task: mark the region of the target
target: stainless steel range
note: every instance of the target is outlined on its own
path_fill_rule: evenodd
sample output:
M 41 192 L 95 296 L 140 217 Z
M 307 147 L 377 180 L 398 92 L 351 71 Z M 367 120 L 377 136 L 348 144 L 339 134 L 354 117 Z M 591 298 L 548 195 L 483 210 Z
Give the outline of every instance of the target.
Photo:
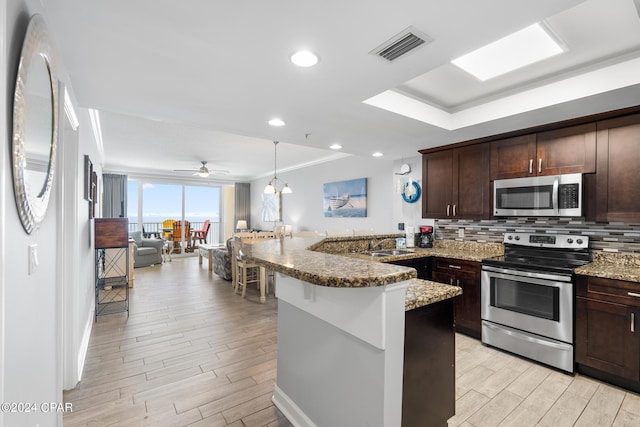
M 486 259 L 482 263 L 481 292 L 482 342 L 570 372 L 574 372 L 574 302 L 575 298 L 573 269 L 590 262 L 591 256 L 588 247 L 588 236 L 522 233 L 506 233 L 504 237 L 505 252 L 504 256 Z

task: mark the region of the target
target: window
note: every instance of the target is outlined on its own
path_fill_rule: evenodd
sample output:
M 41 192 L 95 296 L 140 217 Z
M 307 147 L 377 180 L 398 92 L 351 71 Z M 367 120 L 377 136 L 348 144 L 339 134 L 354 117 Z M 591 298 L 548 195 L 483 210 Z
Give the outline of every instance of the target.
M 169 219 L 190 221 L 192 229 L 202 229 L 205 220 L 209 220 L 211 225 L 206 239 L 207 243 L 220 243 L 220 208 L 221 188 L 217 187 L 147 182 L 143 180 L 130 179 L 128 182 L 127 211 L 131 231 L 142 229 L 147 233 L 162 232 L 162 221 Z M 139 212 L 141 212 L 141 217 L 139 220 Z M 142 197 L 138 197 L 141 192 Z

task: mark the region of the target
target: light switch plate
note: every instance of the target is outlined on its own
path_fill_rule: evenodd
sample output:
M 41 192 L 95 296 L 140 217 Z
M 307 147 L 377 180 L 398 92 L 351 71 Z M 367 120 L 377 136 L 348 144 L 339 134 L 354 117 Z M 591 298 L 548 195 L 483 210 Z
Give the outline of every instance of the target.
M 37 269 L 39 264 L 38 259 L 37 248 L 37 244 L 30 244 L 28 247 L 28 274 L 30 275 L 34 274 Z

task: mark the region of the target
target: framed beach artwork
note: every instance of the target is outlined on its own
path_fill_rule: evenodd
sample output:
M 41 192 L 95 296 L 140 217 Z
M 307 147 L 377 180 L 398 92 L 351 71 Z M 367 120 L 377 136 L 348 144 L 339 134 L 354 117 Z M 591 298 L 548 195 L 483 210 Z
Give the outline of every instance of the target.
M 267 194 L 263 193 L 262 206 L 262 222 L 276 222 L 281 220 L 280 209 L 280 194 L 279 192 L 275 194 Z
M 367 178 L 356 179 L 323 184 L 323 209 L 325 217 L 367 217 Z

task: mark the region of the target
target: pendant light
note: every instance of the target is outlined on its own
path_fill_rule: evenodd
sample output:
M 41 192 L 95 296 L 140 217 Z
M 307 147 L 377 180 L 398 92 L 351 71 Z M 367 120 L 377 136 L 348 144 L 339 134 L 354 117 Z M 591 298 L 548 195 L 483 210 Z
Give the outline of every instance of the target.
M 274 145 L 274 175 L 265 188 L 263 192 L 266 194 L 276 194 L 280 191 L 277 188 L 277 179 L 278 181 L 277 174 L 277 145 L 280 141 L 273 141 Z M 286 182 L 284 186 L 280 192 L 283 194 L 289 194 L 293 192 Z

